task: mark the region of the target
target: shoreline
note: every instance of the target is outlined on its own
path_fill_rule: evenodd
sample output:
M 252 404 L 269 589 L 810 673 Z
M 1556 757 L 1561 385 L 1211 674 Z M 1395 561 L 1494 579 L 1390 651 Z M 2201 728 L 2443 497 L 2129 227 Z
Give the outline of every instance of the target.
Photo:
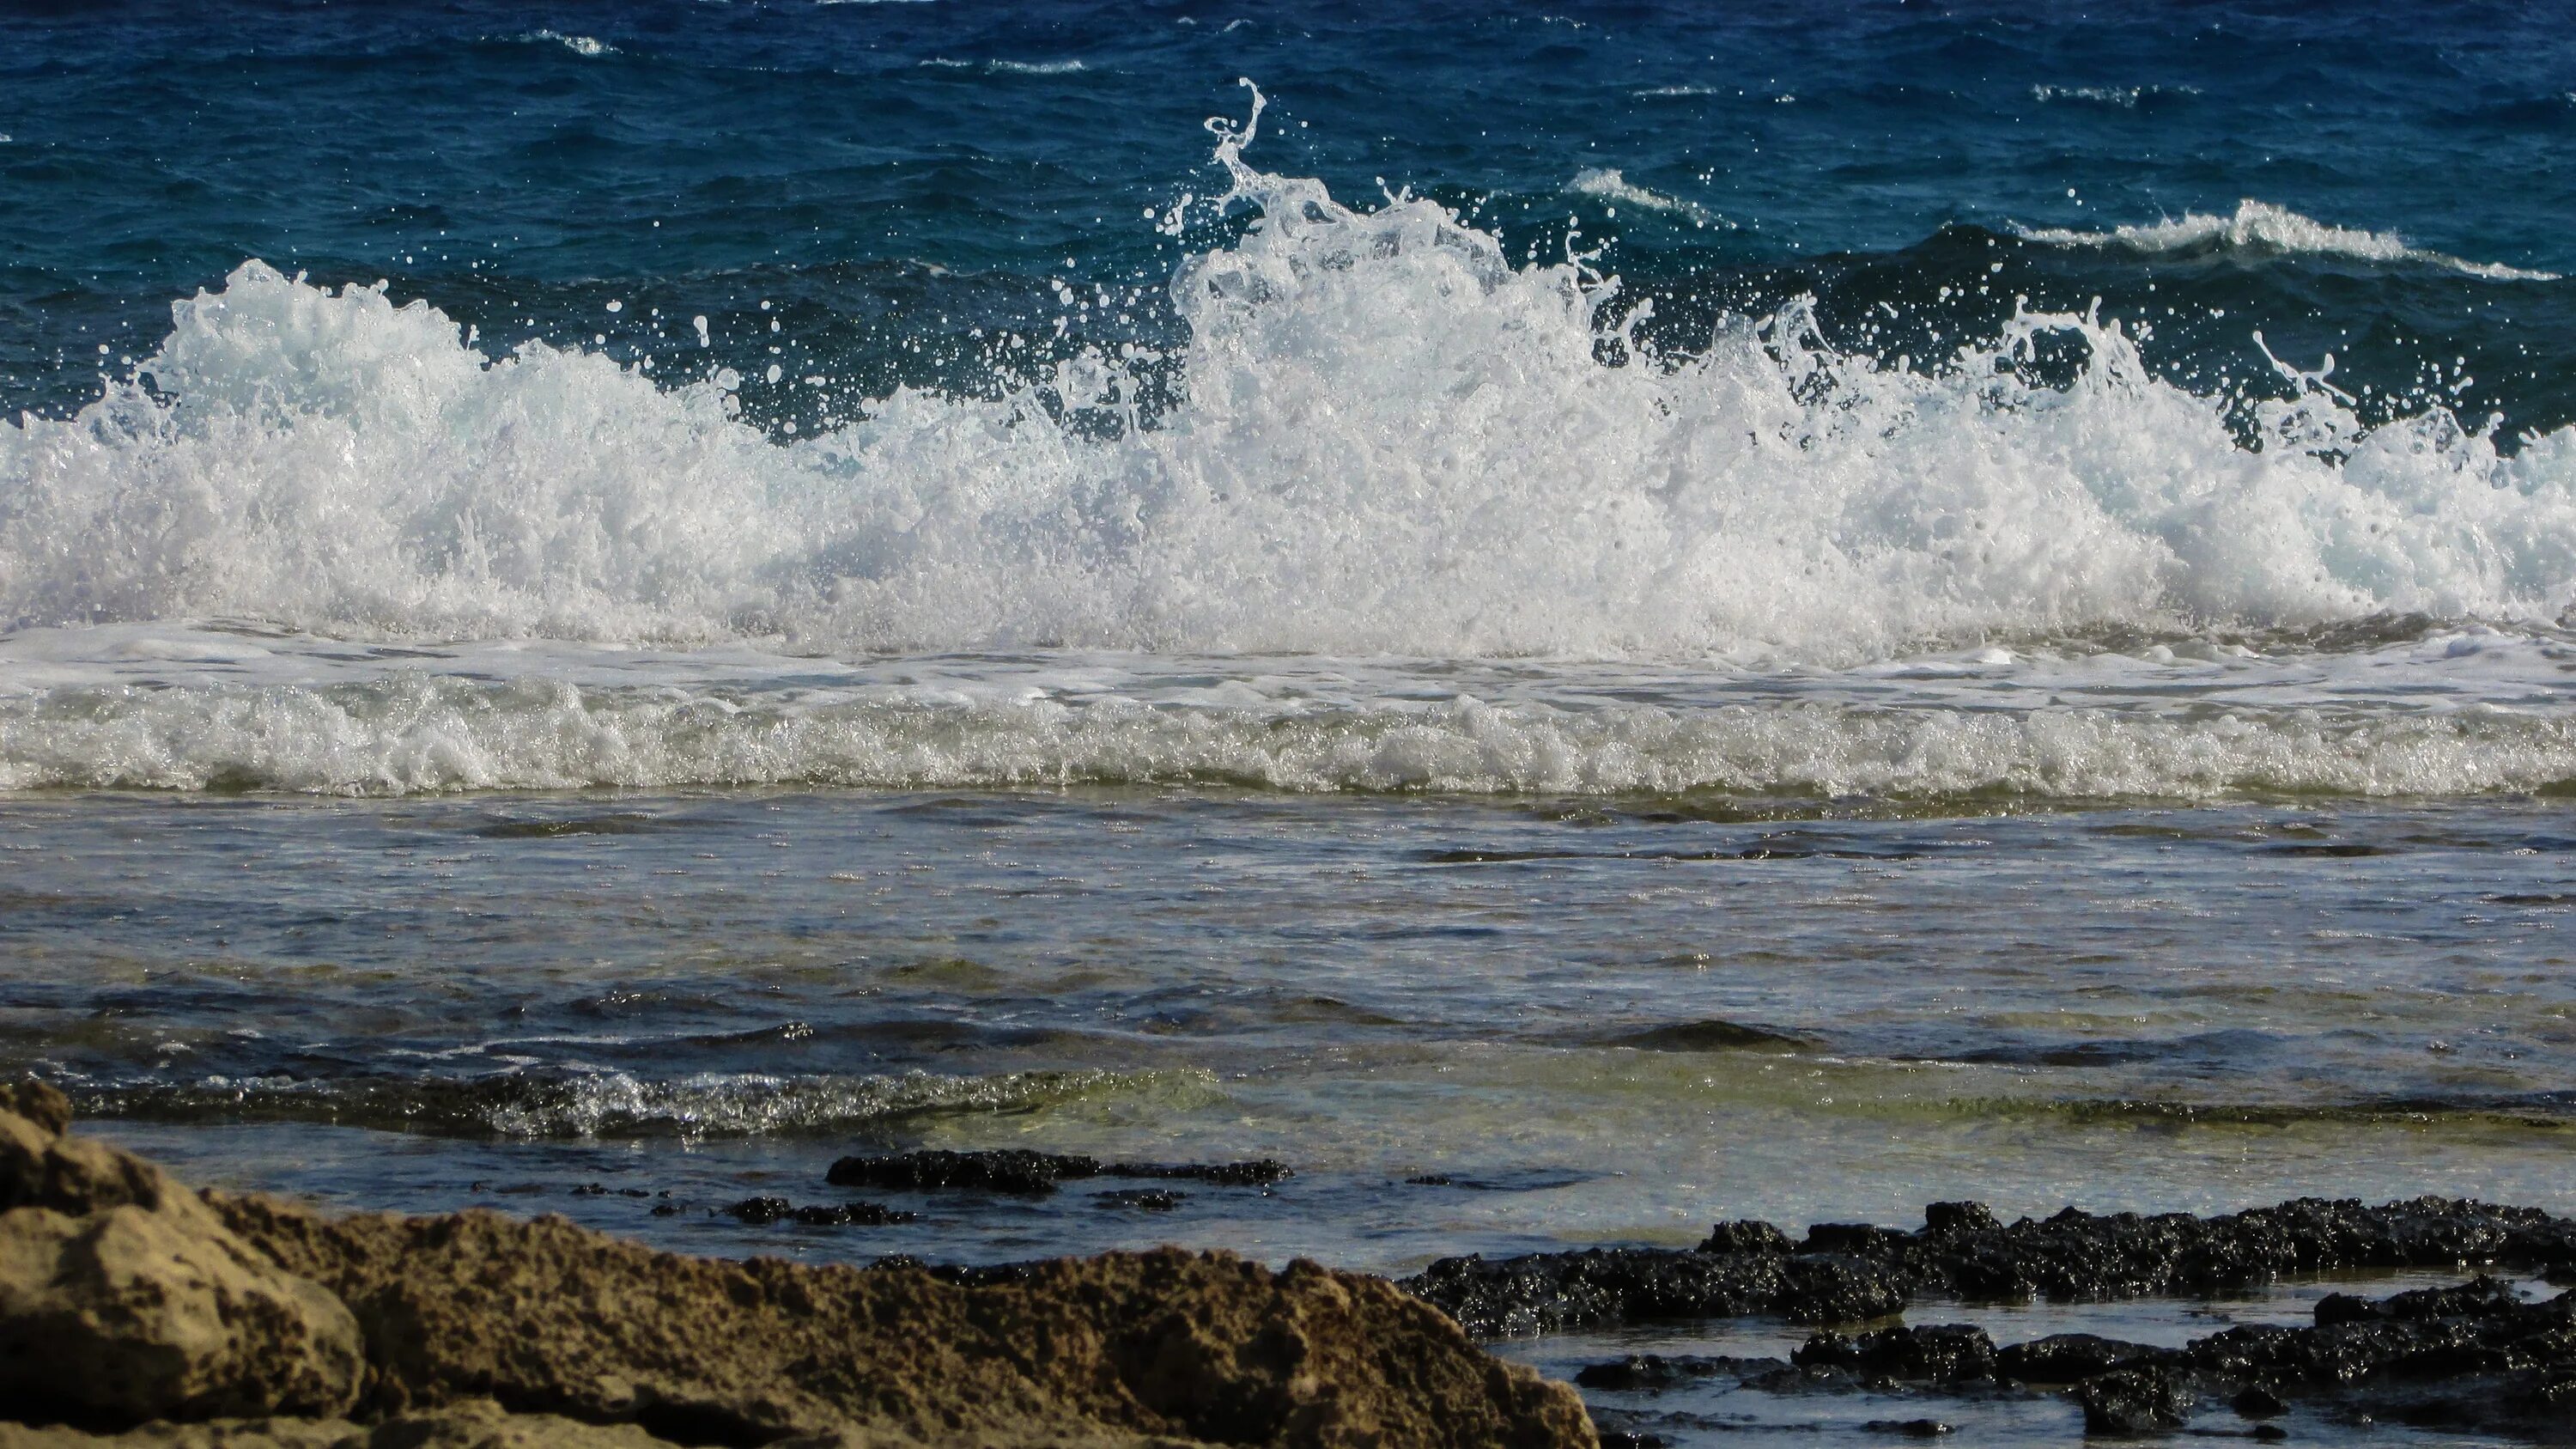
M 1277 1271 L 1227 1253 L 1165 1248 L 968 1269 L 892 1258 L 861 1266 L 697 1258 L 651 1250 L 552 1216 L 326 1214 L 264 1196 L 183 1189 L 151 1162 L 72 1131 L 69 1101 L 32 1081 L 0 1095 L 0 1401 L 0 1448 L 473 1445 L 1149 1445 L 1658 1445 L 1650 1416 L 1620 1406 L 1715 1384 L 1777 1394 L 1894 1396 L 1932 1409 L 2057 1396 L 2074 1401 L 2090 1434 L 2162 1434 L 2222 1409 L 2239 1437 L 2285 1438 L 2275 1419 L 2292 1411 L 2566 1442 L 2576 1418 L 2576 1290 L 2529 1298 L 2488 1268 L 2576 1286 L 2576 1219 L 2434 1197 L 2376 1207 L 2310 1200 L 2216 1217 L 2062 1214 L 2004 1224 L 1978 1203 L 1934 1203 L 1921 1230 L 1820 1223 L 1797 1241 L 1765 1222 L 1720 1222 L 1696 1248 L 1618 1248 L 1446 1260 L 1401 1283 L 1299 1261 Z M 2480 1271 L 2469 1282 L 2372 1298 L 2330 1293 L 2308 1326 L 2239 1326 L 2171 1348 L 2068 1332 L 2001 1344 L 1976 1325 L 1899 1322 L 1909 1308 L 1944 1301 L 2102 1302 L 2243 1288 L 2285 1277 L 2402 1268 Z M 1219 1183 L 1277 1180 L 1282 1163 L 1107 1163 L 1066 1154 L 921 1152 L 845 1160 L 832 1183 L 1036 1194 L 1069 1177 Z M 1497 1340 L 1553 1329 L 1750 1317 L 1816 1327 L 1787 1357 L 1632 1352 L 1586 1364 L 1570 1376 L 1601 1404 L 1487 1350 Z M 1870 1424 L 1900 1438 L 1953 1432 L 1929 1416 Z M 733 1205 L 743 1213 L 826 1211 L 782 1197 Z

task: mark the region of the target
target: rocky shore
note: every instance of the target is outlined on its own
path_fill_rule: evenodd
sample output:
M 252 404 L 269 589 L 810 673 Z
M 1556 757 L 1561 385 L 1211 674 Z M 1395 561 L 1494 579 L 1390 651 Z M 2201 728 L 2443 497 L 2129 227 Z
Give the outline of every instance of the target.
M 150 1162 L 70 1131 L 70 1105 L 45 1085 L 0 1086 L 0 1449 L 461 1449 L 791 1445 L 853 1449 L 1177 1449 L 1198 1444 L 1539 1449 L 1657 1444 L 1655 1402 L 1716 1387 L 1777 1396 L 1858 1393 L 1922 1404 L 1925 1414 L 1871 1425 L 1899 1437 L 1944 1435 L 1943 1404 L 2065 1395 L 2093 1434 L 2206 1432 L 2213 1411 L 2254 1440 L 2285 1438 L 2284 1414 L 2506 1433 L 2543 1443 L 2576 1443 L 2576 1290 L 2551 1294 L 2493 1276 L 2377 1298 L 2329 1294 L 2305 1326 L 2236 1326 L 2172 1348 L 2069 1332 L 2001 1345 L 1975 1324 L 1895 1321 L 1918 1301 L 1997 1302 L 2227 1294 L 2294 1276 L 2381 1269 L 2502 1270 L 2576 1286 L 2576 1222 L 2531 1209 L 2431 1198 L 2379 1206 L 2312 1200 L 2217 1217 L 2061 1214 L 2005 1224 L 1977 1203 L 1934 1203 L 1921 1230 L 1826 1223 L 1795 1240 L 1766 1222 L 1721 1222 L 1695 1250 L 1625 1249 L 1442 1260 L 1402 1285 L 1300 1261 L 1279 1272 L 1229 1254 L 1164 1250 L 971 1268 L 887 1258 L 865 1267 L 709 1260 L 653 1251 L 552 1217 L 327 1215 L 271 1198 L 185 1190 Z M 1290 1174 L 1282 1163 L 1121 1164 L 1027 1152 L 919 1152 L 836 1163 L 833 1186 L 1041 1196 L 1061 1181 L 1108 1176 L 1256 1190 Z M 1786 1359 L 1634 1355 L 1583 1366 L 1574 1389 L 1489 1355 L 1473 1339 L 1629 1322 L 1750 1315 L 1823 1326 Z M 750 1221 L 850 1227 L 905 1217 L 879 1203 L 796 1204 L 778 1197 L 713 1209 Z
M 1298 1262 L 1279 1272 L 1227 1254 L 1163 1250 L 1042 1263 L 991 1282 L 963 1283 L 902 1262 L 864 1268 L 704 1260 L 651 1251 L 547 1217 L 525 1222 L 480 1210 L 436 1217 L 327 1216 L 272 1199 L 186 1191 L 151 1163 L 70 1132 L 69 1105 L 48 1087 L 25 1083 L 0 1094 L 0 1449 L 88 1446 L 471 1446 L 834 1445 L 857 1449 L 989 1446 L 1507 1446 L 1591 1446 L 1595 1434 L 1575 1392 L 1481 1351 L 1449 1318 L 1382 1280 Z

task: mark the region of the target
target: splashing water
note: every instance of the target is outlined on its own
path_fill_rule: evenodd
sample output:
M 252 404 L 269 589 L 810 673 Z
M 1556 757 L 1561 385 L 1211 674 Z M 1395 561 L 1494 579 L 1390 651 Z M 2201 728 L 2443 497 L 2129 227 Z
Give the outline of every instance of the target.
M 2151 378 L 2123 329 L 2083 315 L 2024 313 L 1994 342 L 1922 371 L 1828 349 L 1801 307 L 1724 325 L 1696 356 L 1649 357 L 1605 308 L 1618 287 L 1580 259 L 1514 267 L 1497 240 L 1433 201 L 1398 195 L 1371 212 L 1244 163 L 1261 110 L 1217 131 L 1232 185 L 1217 205 L 1258 211 L 1238 242 L 1191 256 L 1173 278 L 1184 402 L 1157 419 L 1139 412 L 1134 364 L 1090 356 L 1059 370 L 1057 410 L 1026 387 L 992 400 L 899 389 L 846 427 L 780 444 L 740 420 L 720 379 L 666 388 L 600 354 L 535 345 L 487 358 L 438 311 L 361 286 L 331 292 L 249 261 L 220 290 L 180 302 L 160 350 L 75 418 L 0 428 L 0 618 L 19 624 L 227 615 L 358 636 L 706 640 L 777 635 L 838 650 L 1044 646 L 1438 655 L 1736 655 L 1851 661 L 1946 641 L 2127 625 L 2294 624 L 2404 611 L 2505 621 L 2555 617 L 2576 591 L 2576 434 L 2536 436 L 2512 456 L 2438 409 L 2369 430 L 2326 391 L 2263 407 L 2260 447 L 2239 446 L 2215 401 Z M 2034 377 L 2036 358 L 2071 346 L 2083 360 L 2058 386 Z

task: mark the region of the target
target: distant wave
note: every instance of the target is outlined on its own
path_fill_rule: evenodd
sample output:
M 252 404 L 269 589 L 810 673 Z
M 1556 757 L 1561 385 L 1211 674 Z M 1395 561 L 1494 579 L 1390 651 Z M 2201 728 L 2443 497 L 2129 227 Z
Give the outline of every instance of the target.
M 595 57 L 605 54 L 615 53 L 615 48 L 593 37 L 560 33 L 549 29 L 536 31 L 529 36 L 529 40 L 557 42 L 577 54 L 587 57 Z
M 2053 245 L 2124 249 L 2148 255 L 2225 248 L 2293 255 L 2327 255 L 2390 263 L 2409 262 L 2443 267 L 2475 276 L 2499 280 L 2554 281 L 2558 274 L 2472 261 L 2413 247 L 2394 234 L 2339 227 L 2316 221 L 2289 209 L 2247 198 L 2227 217 L 2195 213 L 2154 223 L 2121 226 L 2106 232 L 2065 229 L 2022 229 L 2025 240 Z
M 989 74 L 1056 75 L 1084 72 L 1089 68 L 1081 59 L 1033 62 L 996 59 L 980 62 L 934 57 L 919 63 L 923 67 L 943 69 L 979 69 Z
M 2090 86 L 2062 86 L 2041 84 L 2030 87 L 2032 96 L 2040 102 L 2067 101 L 2106 105 L 2123 109 L 2135 109 L 2145 100 L 2168 95 L 2195 96 L 2201 93 L 2198 88 L 2186 85 L 2171 86 L 2145 85 L 2122 87 Z

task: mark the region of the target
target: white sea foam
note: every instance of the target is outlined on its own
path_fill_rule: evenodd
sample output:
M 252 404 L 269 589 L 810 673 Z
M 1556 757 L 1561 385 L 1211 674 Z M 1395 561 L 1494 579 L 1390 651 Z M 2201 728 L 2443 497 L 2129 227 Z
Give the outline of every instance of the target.
M 1703 225 L 1732 226 L 1700 203 L 1652 191 L 1629 182 L 1618 168 L 1589 168 L 1578 173 L 1567 186 L 1571 191 L 1633 206 L 1685 216 Z
M 980 69 L 989 74 L 1057 75 L 1083 72 L 1088 69 L 1086 63 L 1076 58 L 1057 61 L 1027 62 L 999 59 L 977 62 L 934 56 L 918 63 L 924 67 L 942 69 Z
M 2379 262 L 2415 262 L 2496 280 L 2557 280 L 2557 274 L 2467 260 L 2411 246 L 2395 234 L 2334 226 L 2269 203 L 2246 198 L 2230 216 L 2196 213 L 2148 224 L 2120 226 L 2107 232 L 2069 229 L 2026 229 L 2021 233 L 2027 240 L 2063 246 L 2116 247 L 2145 254 L 2223 248 L 2284 254 L 2332 255 Z
M 2368 430 L 2325 393 L 2267 409 L 2262 450 L 2241 448 L 2214 402 L 2153 379 L 2122 332 L 2075 316 L 2022 317 L 2000 344 L 1927 376 L 1825 348 L 1801 309 L 1724 331 L 1699 358 L 1611 365 L 1595 349 L 1606 288 L 1573 265 L 1513 266 L 1497 241 L 1427 199 L 1349 210 L 1317 183 L 1252 172 L 1226 139 L 1236 198 L 1264 215 L 1233 247 L 1190 258 L 1171 285 L 1187 330 L 1183 404 L 1153 427 L 1071 430 L 1029 394 L 988 401 L 901 390 L 846 427 L 780 444 L 743 422 L 717 383 L 665 387 L 601 354 L 537 346 L 487 358 L 441 313 L 364 286 L 329 292 L 248 262 L 221 289 L 180 302 L 160 350 L 74 420 L 0 423 L 0 623 L 230 616 L 367 639 L 523 637 L 700 642 L 781 635 L 798 647 L 839 651 L 1075 647 L 1487 657 L 1524 654 L 1868 660 L 1949 642 L 2120 626 L 2314 623 L 2394 611 L 2495 620 L 2552 619 L 2576 600 L 2576 431 L 2537 437 L 2510 458 L 2439 411 Z M 2091 359 L 2066 388 L 2026 384 L 2012 365 L 2046 334 L 2079 342 Z M 1117 370 L 1085 363 L 1062 386 L 1118 416 Z
M 533 40 L 548 41 L 559 43 L 576 54 L 586 57 L 594 57 L 614 53 L 615 48 L 593 37 L 565 34 L 548 29 L 535 32 L 528 38 Z
M 2121 87 L 2087 86 L 2062 86 L 2041 84 L 2030 87 L 2033 98 L 2043 103 L 2061 100 L 2112 106 L 2123 109 L 2135 109 L 2146 98 L 2163 95 L 2200 95 L 2197 87 L 2148 85 Z
M 389 795 L 463 790 L 802 784 L 882 788 L 1011 788 L 1092 785 L 1232 785 L 1287 791 L 1952 797 L 1995 792 L 2055 799 L 2207 798 L 2270 793 L 2433 796 L 2533 790 L 2576 782 L 2576 716 L 2549 708 L 2394 709 L 1876 706 L 1823 699 L 1760 698 L 1692 707 L 1603 703 L 1587 708 L 1492 704 L 1469 697 L 1345 706 L 1266 698 L 1252 682 L 1203 680 L 1194 702 L 1154 704 L 1115 694 L 1081 700 L 940 685 L 888 690 L 579 687 L 556 678 L 497 683 L 448 675 L 400 672 L 365 685 L 58 689 L 0 698 L 0 788 L 259 788 L 322 794 Z

